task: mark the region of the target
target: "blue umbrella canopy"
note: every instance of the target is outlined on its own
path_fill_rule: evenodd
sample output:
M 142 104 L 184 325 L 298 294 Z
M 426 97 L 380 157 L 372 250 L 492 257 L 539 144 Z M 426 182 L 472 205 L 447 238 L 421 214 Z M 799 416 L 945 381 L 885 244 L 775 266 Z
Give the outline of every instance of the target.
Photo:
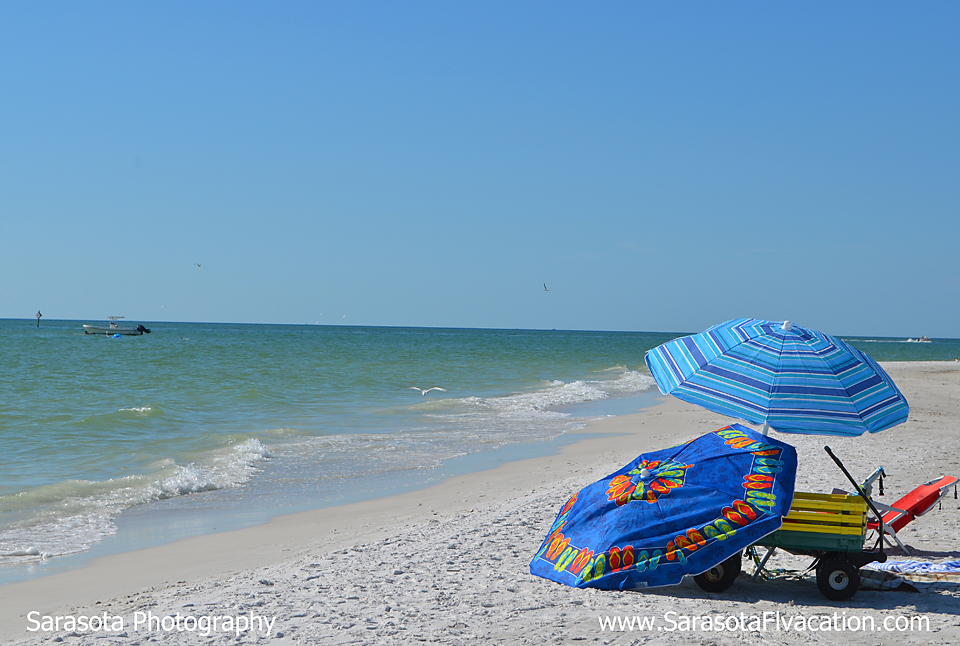
M 646 362 L 661 391 L 715 412 L 758 424 L 765 424 L 780 432 L 848 436 L 858 436 L 867 431 L 878 432 L 906 421 L 909 411 L 907 402 L 887 373 L 867 355 L 837 338 L 787 322 L 773 322 L 755 319 L 737 319 L 716 325 L 701 333 L 672 340 L 647 352 Z
M 532 574 L 571 586 L 621 590 L 676 584 L 686 575 L 699 575 L 779 528 L 792 503 L 797 462 L 795 448 L 740 425 L 734 424 L 676 447 L 642 454 L 623 468 L 577 493 L 565 503 L 530 566 Z

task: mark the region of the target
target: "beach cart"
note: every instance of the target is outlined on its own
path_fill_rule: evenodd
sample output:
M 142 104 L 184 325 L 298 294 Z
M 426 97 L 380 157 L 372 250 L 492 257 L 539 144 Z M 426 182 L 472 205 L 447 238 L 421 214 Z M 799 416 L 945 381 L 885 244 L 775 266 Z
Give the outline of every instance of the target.
M 816 559 L 816 578 L 819 591 L 829 599 L 837 601 L 850 599 L 860 587 L 859 569 L 868 563 L 887 561 L 879 540 L 875 550 L 865 550 L 864 545 L 867 529 L 867 511 L 873 506 L 834 454 L 825 446 L 827 452 L 841 468 L 861 494 L 855 495 L 795 492 L 793 503 L 780 529 L 757 541 L 751 548 L 766 547 L 766 553 L 758 564 L 753 579 L 758 578 L 767 562 L 777 549 L 796 555 L 812 556 Z M 729 588 L 740 573 L 740 554 L 693 578 L 702 589 L 711 592 L 720 592 Z

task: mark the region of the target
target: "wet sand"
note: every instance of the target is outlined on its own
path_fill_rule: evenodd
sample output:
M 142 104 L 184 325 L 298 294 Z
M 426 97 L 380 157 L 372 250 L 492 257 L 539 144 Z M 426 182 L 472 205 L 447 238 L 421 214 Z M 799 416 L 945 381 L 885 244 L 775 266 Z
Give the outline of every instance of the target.
M 848 602 L 830 602 L 819 594 L 812 573 L 798 579 L 752 582 L 746 572 L 725 594 L 705 594 L 692 581 L 644 592 L 611 592 L 572 589 L 529 575 L 528 566 L 563 502 L 578 489 L 614 471 L 642 451 L 662 448 L 724 426 L 732 421 L 669 397 L 647 411 L 592 423 L 585 432 L 596 436 L 562 448 L 556 455 L 505 464 L 493 470 L 454 477 L 427 489 L 350 505 L 278 517 L 261 526 L 185 539 L 172 544 L 95 559 L 85 568 L 1 587 L 0 638 L 4 643 L 135 644 L 148 643 L 402 644 L 428 642 L 454 644 L 478 641 L 497 644 L 689 644 L 899 644 L 960 642 L 960 592 L 948 591 L 914 593 L 861 590 Z M 827 443 L 859 480 L 883 464 L 888 474 L 884 501 L 890 504 L 919 484 L 943 474 L 960 476 L 960 362 L 883 363 L 912 406 L 908 423 L 882 433 L 854 439 L 776 434 L 799 449 L 798 490 L 826 492 L 849 484 L 822 448 Z M 960 503 L 951 496 L 900 532 L 915 558 L 936 561 L 960 559 Z M 682 618 L 717 617 L 836 617 L 846 630 L 799 629 L 772 623 L 721 630 L 680 630 Z M 58 630 L 45 630 L 42 617 L 96 617 L 100 630 L 81 630 L 62 619 Z M 811 560 L 777 554 L 770 566 L 803 569 Z M 625 630 L 631 617 L 654 620 L 652 630 Z M 878 629 L 852 630 L 854 616 Z M 906 558 L 898 548 L 888 550 L 892 559 Z M 917 629 L 896 630 L 912 620 Z

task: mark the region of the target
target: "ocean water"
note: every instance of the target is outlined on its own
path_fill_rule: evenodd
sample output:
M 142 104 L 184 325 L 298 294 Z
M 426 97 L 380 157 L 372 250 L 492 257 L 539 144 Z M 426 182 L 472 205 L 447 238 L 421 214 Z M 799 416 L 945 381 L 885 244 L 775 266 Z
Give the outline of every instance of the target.
M 650 389 L 653 381 L 642 371 L 644 351 L 674 335 L 620 333 L 147 323 L 153 334 L 119 338 L 83 335 L 82 321 L 43 321 L 39 330 L 34 321 L 0 320 L 0 507 L 0 564 L 22 564 L 82 552 L 115 533 L 122 517 L 161 510 L 215 510 L 249 518 L 394 493 L 397 487 L 428 483 L 454 459 L 469 467 L 470 457 L 500 448 L 536 445 L 579 429 L 586 419 L 575 408 L 588 402 L 628 397 Z M 410 386 L 445 388 L 424 395 Z
M 369 498 L 435 482 L 449 473 L 488 467 L 500 461 L 553 451 L 594 416 L 632 412 L 657 391 L 642 361 L 647 350 L 679 334 L 655 333 L 145 323 L 154 333 L 138 337 L 85 336 L 80 321 L 50 321 L 0 320 L 0 540 L 0 569 L 37 572 L 36 566 L 88 552 L 104 542 L 123 540 L 130 546 L 262 521 L 272 515 Z M 878 360 L 952 360 L 960 357 L 960 340 L 934 340 L 930 343 L 863 338 L 849 340 Z M 422 395 L 411 386 L 445 388 Z

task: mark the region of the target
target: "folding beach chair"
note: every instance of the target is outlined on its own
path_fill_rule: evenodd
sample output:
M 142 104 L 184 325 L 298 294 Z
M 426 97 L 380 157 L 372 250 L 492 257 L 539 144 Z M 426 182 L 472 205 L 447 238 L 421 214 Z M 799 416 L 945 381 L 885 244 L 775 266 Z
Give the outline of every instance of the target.
M 897 532 L 914 519 L 924 514 L 940 501 L 948 492 L 950 487 L 958 482 L 958 478 L 950 476 L 941 477 L 919 486 L 891 506 L 873 501 L 874 506 L 883 513 L 881 519 L 870 519 L 867 524 L 867 529 L 881 532 L 882 539 L 892 546 L 891 538 L 909 555 L 910 551 L 898 537 Z

